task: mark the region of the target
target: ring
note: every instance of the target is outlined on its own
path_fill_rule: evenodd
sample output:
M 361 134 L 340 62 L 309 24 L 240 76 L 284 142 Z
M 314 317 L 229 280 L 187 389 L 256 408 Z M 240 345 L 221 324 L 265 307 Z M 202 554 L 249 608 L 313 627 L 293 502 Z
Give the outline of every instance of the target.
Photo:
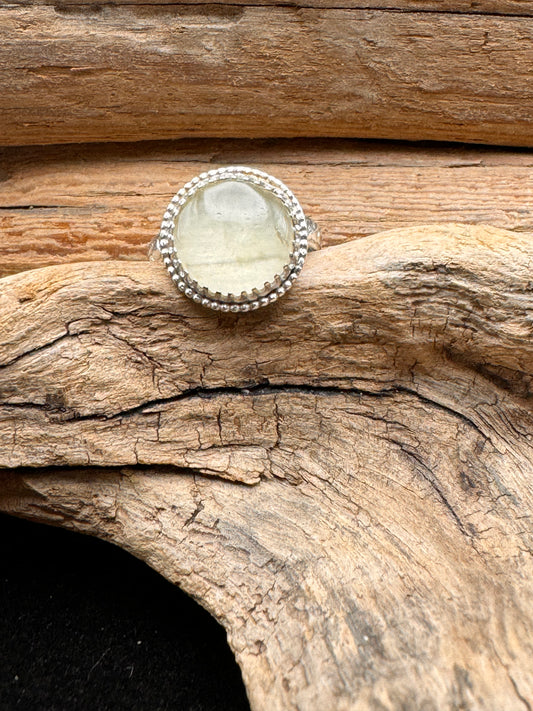
M 150 258 L 162 259 L 178 289 L 195 302 L 205 307 L 224 312 L 244 312 L 267 306 L 286 293 L 301 271 L 308 250 L 319 247 L 320 232 L 315 222 L 306 217 L 296 197 L 281 181 L 262 171 L 248 167 L 230 166 L 202 173 L 183 186 L 172 199 L 164 214 L 160 232 L 151 245 Z

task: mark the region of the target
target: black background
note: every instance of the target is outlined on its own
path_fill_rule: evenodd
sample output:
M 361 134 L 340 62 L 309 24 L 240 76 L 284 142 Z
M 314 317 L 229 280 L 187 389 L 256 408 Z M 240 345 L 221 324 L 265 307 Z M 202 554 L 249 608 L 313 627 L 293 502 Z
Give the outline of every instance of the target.
M 49 711 L 163 710 L 182 711 L 249 711 L 241 676 L 227 643 L 224 631 L 205 610 L 143 563 L 116 547 L 89 537 L 0 515 L 0 710 L 7 711 L 14 709 Z

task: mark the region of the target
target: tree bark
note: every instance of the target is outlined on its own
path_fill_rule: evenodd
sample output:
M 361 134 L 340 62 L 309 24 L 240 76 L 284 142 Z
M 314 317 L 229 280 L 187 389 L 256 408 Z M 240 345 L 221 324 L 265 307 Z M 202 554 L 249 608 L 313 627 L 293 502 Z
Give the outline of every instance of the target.
M 80 2 L 73 3 L 11 2 L 0 6 L 0 142 L 4 145 L 144 140 L 198 136 L 262 137 L 333 136 L 418 140 L 422 139 L 533 146 L 533 20 L 525 2 L 477 3 L 477 8 L 514 14 L 471 14 L 453 11 L 460 5 L 470 11 L 474 3 L 425 3 L 427 12 L 416 11 L 414 2 L 387 3 L 387 8 L 357 7 L 297 7 L 280 5 L 101 2 Z
M 201 602 L 227 629 L 254 711 L 396 710 L 400 709 L 514 711 L 533 705 L 533 529 L 531 515 L 533 500 L 533 292 L 531 270 L 533 247 L 530 237 L 491 228 L 444 225 L 384 233 L 311 253 L 301 278 L 288 295 L 267 310 L 231 317 L 205 311 L 178 295 L 164 270 L 158 264 L 113 262 L 50 267 L 2 279 L 0 287 L 0 508 L 11 513 L 72 528 L 113 541 L 138 556 Z

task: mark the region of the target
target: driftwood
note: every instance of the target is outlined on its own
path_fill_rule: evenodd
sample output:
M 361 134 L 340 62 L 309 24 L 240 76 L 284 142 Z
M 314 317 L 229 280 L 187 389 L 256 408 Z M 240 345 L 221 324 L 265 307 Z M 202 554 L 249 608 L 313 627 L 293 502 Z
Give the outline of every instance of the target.
M 178 295 L 159 264 L 115 262 L 55 266 L 2 279 L 0 290 L 0 507 L 8 512 L 94 534 L 123 546 L 198 599 L 227 629 L 254 711 L 419 710 L 527 711 L 533 704 L 533 416 L 531 407 L 533 366 L 533 243 L 529 237 L 491 228 L 445 225 L 384 233 L 312 253 L 298 283 L 284 299 L 263 312 L 228 318 L 203 310 Z
M 484 223 L 518 232 L 533 232 L 532 156 L 529 152 L 481 147 L 388 144 L 345 140 L 305 141 L 188 140 L 162 143 L 5 148 L 0 153 L 0 276 L 35 267 L 82 260 L 125 259 L 146 259 L 146 247 L 159 229 L 161 217 L 172 194 L 184 183 L 207 166 L 235 163 L 258 166 L 286 181 L 300 199 L 307 214 L 313 216 L 321 226 L 326 246 L 389 229 L 448 221 Z
M 482 14 L 509 15 L 517 17 L 533 17 L 533 9 L 527 0 L 366 0 L 362 2 L 358 0 L 299 0 L 298 7 L 324 7 L 358 9 L 372 9 L 426 12 L 445 12 L 463 14 Z M 272 0 L 221 0 L 215 0 L 209 4 L 222 5 L 240 5 L 269 6 L 273 4 Z M 54 5 L 53 0 L 10 0 L 10 7 L 23 6 L 38 2 L 42 4 Z M 84 6 L 82 0 L 61 0 L 56 6 L 60 11 L 75 7 Z M 176 4 L 176 0 L 143 0 L 142 4 L 160 6 Z M 91 5 L 93 9 L 97 7 L 109 4 L 109 0 L 95 0 Z M 141 4 L 138 0 L 121 0 L 121 5 L 136 5 Z M 188 4 L 206 4 L 204 0 L 188 0 Z
M 16 0 L 0 5 L 0 142 L 9 145 L 210 136 L 335 136 L 466 141 L 533 147 L 533 80 L 531 70 L 533 26 L 531 3 L 515 0 L 464 2 L 371 1 L 363 3 L 317 0 L 318 7 L 285 6 L 266 0 L 267 5 L 228 3 L 109 2 Z

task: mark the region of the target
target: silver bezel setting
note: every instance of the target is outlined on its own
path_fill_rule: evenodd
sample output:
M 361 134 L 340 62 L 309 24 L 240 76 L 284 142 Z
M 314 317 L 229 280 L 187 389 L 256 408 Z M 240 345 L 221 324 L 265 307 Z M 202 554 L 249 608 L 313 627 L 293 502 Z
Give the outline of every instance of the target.
M 202 306 L 223 312 L 245 312 L 269 305 L 287 292 L 301 271 L 308 249 L 309 226 L 301 206 L 292 192 L 279 180 L 262 171 L 242 166 L 229 166 L 201 173 L 183 186 L 172 199 L 164 215 L 159 234 L 156 240 L 155 246 L 162 256 L 163 261 L 178 289 L 186 296 Z M 255 288 L 250 292 L 243 292 L 238 295 L 213 292 L 192 278 L 182 264 L 174 247 L 174 236 L 176 221 L 185 203 L 199 190 L 210 184 L 226 180 L 238 180 L 256 185 L 272 193 L 282 202 L 290 217 L 293 228 L 292 248 L 289 261 L 280 274 L 276 275 L 273 280 Z

